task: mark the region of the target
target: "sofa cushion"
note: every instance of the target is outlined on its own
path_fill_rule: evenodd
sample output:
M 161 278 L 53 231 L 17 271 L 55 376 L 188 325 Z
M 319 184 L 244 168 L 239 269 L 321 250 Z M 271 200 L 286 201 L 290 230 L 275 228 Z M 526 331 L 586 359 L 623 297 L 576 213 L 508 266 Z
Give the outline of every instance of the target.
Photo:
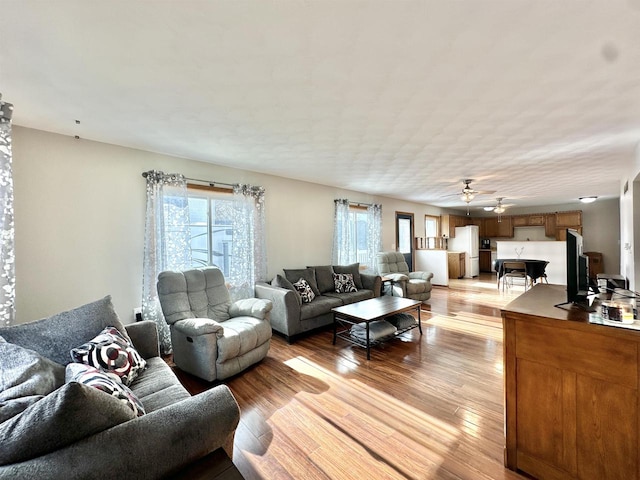
M 114 397 L 130 408 L 136 416 L 141 416 L 146 413 L 142 404 L 135 394 L 125 385 L 121 381 L 120 377 L 113 373 L 102 371 L 92 366 L 79 363 L 70 363 L 66 368 L 65 379 L 67 383 L 75 382 L 95 388 Z
M 406 290 L 408 295 L 410 295 L 430 292 L 432 288 L 431 282 L 419 279 L 409 279 L 409 280 L 406 286 Z
M 294 286 L 298 292 L 301 298 L 303 303 L 310 303 L 316 296 L 309 284 L 304 278 L 300 278 L 297 282 L 293 283 Z
M 124 337 L 120 331 L 114 327 L 106 327 L 97 336 L 80 346 L 72 349 L 70 353 L 74 362 L 83 363 L 105 371 L 113 373 L 120 377 L 123 383 L 128 386 L 146 366 L 146 362 L 139 354 L 128 339 Z
M 362 281 L 360 276 L 359 263 L 355 263 L 348 265 L 334 265 L 333 269 L 335 273 L 351 273 L 353 276 L 354 282 L 357 289 L 362 289 L 363 287 Z
M 7 342 L 13 343 L 38 352 L 42 355 L 62 365 L 70 364 L 71 360 L 69 353 L 71 349 L 90 340 L 107 326 L 112 326 L 119 330 L 125 338 L 129 338 L 113 307 L 110 295 L 99 300 L 37 321 L 0 328 L 0 336 L 4 337 Z
M 345 305 L 372 298 L 374 297 L 373 291 L 365 289 L 364 289 L 353 292 L 341 293 L 328 293 L 324 295 L 338 299 Z
M 140 400 L 143 403 L 146 414 L 192 396 L 188 392 L 182 385 L 171 369 L 163 359 L 159 357 L 155 357 L 148 360 L 146 369 L 138 377 L 130 387 L 132 391 Z
M 343 304 L 342 299 L 330 296 L 332 294 L 328 294 L 317 297 L 310 303 L 305 303 L 301 306 L 300 313 L 300 319 L 304 320 L 325 314 L 330 313 L 332 308 L 344 305 Z
M 317 283 L 315 271 L 313 268 L 307 268 L 305 269 L 283 269 L 286 279 L 293 284 L 302 278 L 308 283 L 316 296 L 320 295 L 320 292 L 318 288 Z
M 89 436 L 136 417 L 133 411 L 117 399 L 94 388 L 74 382 L 64 385 L 35 403 L 21 413 L 0 424 L 0 436 L 2 443 L 0 450 L 0 465 L 19 462 L 57 450 Z
M 353 274 L 345 274 L 340 273 L 336 274 L 333 274 L 334 281 L 335 293 L 344 293 L 353 292 L 357 291 L 353 278 Z
M 318 289 L 321 295 L 322 294 L 335 291 L 334 281 L 333 277 L 334 273 L 333 267 L 330 265 L 325 265 L 321 266 L 309 266 L 306 268 L 311 268 L 315 270 L 316 280 Z
M 0 336 L 0 423 L 22 412 L 32 404 L 39 400 L 64 384 L 64 367 L 44 357 L 32 350 L 4 341 Z
M 298 306 L 302 304 L 302 300 L 298 292 L 295 288 L 291 282 L 281 275 L 277 274 L 275 278 L 272 280 L 271 285 L 276 287 L 283 288 L 293 291 L 296 295 L 296 298 L 298 302 Z

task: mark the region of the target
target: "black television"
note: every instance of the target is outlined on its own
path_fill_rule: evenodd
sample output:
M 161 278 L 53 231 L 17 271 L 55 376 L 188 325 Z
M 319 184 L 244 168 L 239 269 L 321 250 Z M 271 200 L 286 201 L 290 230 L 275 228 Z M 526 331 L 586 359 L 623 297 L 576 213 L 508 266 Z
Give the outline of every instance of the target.
M 570 229 L 566 229 L 566 258 L 567 292 L 567 303 L 581 305 L 587 303 L 587 299 L 589 287 L 588 262 L 588 257 L 583 254 L 583 240 L 581 235 L 576 230 Z

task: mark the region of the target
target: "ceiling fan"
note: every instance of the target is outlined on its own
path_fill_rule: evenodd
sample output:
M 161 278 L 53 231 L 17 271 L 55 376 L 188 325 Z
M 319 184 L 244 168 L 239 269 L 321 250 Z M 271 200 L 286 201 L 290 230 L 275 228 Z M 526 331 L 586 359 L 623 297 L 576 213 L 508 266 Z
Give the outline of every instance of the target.
M 460 194 L 451 194 L 454 195 L 459 195 L 461 200 L 468 204 L 474 199 L 476 195 L 480 195 L 491 194 L 495 193 L 495 191 L 479 191 L 474 189 L 469 185 L 475 180 L 471 179 L 462 179 L 464 186 Z
M 496 197 L 496 201 L 497 201 L 496 205 L 492 206 L 487 206 L 483 207 L 484 210 L 488 212 L 492 212 L 497 213 L 499 217 L 505 212 L 506 208 L 511 206 L 514 204 L 504 204 L 503 201 L 506 197 Z

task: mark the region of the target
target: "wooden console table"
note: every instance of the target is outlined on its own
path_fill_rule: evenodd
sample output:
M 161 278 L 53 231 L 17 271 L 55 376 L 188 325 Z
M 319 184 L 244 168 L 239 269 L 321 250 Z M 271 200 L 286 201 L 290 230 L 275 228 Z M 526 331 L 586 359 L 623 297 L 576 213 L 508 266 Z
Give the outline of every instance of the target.
M 639 446 L 639 399 L 638 390 L 640 331 L 588 323 L 588 313 L 574 306 L 568 311 L 552 306 L 566 300 L 565 286 L 539 284 L 507 305 L 502 311 L 504 334 L 505 428 L 506 435 L 505 466 L 513 470 L 520 470 L 540 479 L 640 479 Z

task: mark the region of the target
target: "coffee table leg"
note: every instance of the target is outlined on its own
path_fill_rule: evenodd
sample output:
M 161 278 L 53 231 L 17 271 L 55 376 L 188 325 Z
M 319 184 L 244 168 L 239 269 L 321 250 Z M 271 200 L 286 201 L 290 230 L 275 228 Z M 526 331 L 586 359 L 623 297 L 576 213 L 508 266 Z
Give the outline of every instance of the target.
M 421 335 L 422 335 L 421 320 L 421 310 L 420 305 L 417 306 L 418 320 L 417 318 L 419 330 Z
M 333 345 L 337 344 L 336 343 L 337 329 L 337 320 L 336 315 L 334 312 L 333 331 Z
M 367 321 L 366 324 L 366 344 L 367 356 L 367 360 L 370 360 L 370 331 L 369 326 L 370 328 L 370 322 Z

